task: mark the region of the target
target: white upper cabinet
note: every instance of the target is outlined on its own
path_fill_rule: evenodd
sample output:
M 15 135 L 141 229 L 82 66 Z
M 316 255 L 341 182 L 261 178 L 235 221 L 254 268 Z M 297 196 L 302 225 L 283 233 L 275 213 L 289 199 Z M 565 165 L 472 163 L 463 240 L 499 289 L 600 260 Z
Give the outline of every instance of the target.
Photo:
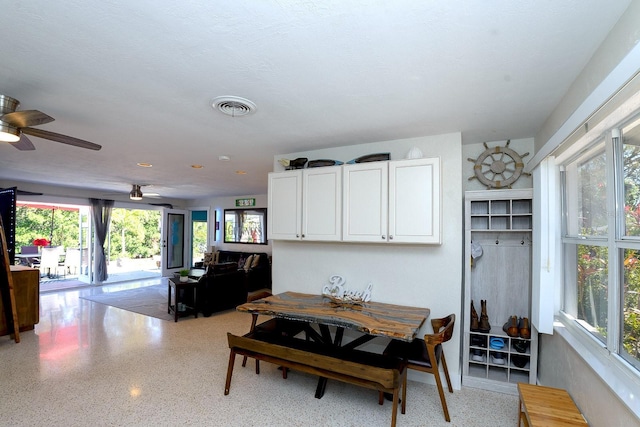
M 441 210 L 440 205 L 441 191 L 439 158 L 409 160 L 389 162 L 389 202 L 388 237 L 390 242 L 441 244 Z
M 344 166 L 343 213 L 343 241 L 436 244 L 441 244 L 441 201 L 440 158 L 425 158 L 421 159 L 364 163 Z
M 339 241 L 341 237 L 342 203 L 342 170 L 339 166 L 289 171 L 269 174 L 268 207 L 269 239 L 280 240 Z
M 306 169 L 303 172 L 302 235 L 303 240 L 326 241 L 340 241 L 342 232 L 342 170 L 340 166 L 331 166 Z
M 388 188 L 388 162 L 369 162 L 365 163 L 343 165 L 343 176 L 344 180 L 343 193 L 343 240 L 357 242 L 387 242 Z
M 422 159 L 372 162 L 289 171 L 269 174 L 268 215 L 269 239 L 282 240 L 337 241 L 357 242 L 441 244 L 441 186 L 439 157 Z
M 268 180 L 268 211 L 267 215 L 268 221 L 268 239 L 297 240 L 301 239 L 302 197 L 302 170 L 295 170 L 281 173 L 270 173 Z

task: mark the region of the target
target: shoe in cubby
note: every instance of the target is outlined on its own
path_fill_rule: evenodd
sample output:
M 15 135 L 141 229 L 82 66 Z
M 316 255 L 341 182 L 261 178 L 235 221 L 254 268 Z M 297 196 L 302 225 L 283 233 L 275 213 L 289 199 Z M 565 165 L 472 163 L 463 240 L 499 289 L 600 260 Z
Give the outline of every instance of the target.
M 504 354 L 503 354 L 499 352 L 491 352 L 491 363 L 492 363 L 496 365 L 505 365 L 505 361 Z
M 479 362 L 485 362 L 485 355 L 483 351 L 476 349 L 475 348 L 472 352 L 471 359 L 472 361 Z
M 487 346 L 487 339 L 488 337 L 484 335 L 478 335 L 472 334 L 471 337 L 471 346 L 481 347 L 486 348 Z
M 529 346 L 529 341 L 520 339 L 515 339 L 513 340 L 512 341 L 512 345 L 515 350 L 519 353 L 526 353 Z

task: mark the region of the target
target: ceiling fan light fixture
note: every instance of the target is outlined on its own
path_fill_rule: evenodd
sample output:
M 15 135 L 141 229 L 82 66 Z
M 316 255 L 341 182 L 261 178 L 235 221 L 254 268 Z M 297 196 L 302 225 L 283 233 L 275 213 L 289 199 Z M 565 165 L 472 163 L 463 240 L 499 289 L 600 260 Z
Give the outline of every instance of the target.
M 7 142 L 18 142 L 20 139 L 20 131 L 16 128 L 5 123 L 0 123 L 0 141 Z
M 132 189 L 129 195 L 130 195 L 130 199 L 133 200 L 137 201 L 142 200 L 143 195 L 141 189 L 139 185 L 134 184 Z

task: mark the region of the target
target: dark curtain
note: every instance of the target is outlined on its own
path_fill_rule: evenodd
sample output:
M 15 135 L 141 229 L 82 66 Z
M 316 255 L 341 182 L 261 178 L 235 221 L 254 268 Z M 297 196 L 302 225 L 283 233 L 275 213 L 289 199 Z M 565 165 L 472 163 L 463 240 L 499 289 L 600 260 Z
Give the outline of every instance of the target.
M 114 204 L 113 200 L 91 199 L 90 200 L 93 221 L 95 228 L 95 235 L 98 243 L 99 249 L 94 255 L 96 262 L 96 271 L 94 272 L 95 282 L 100 283 L 106 281 L 108 277 L 107 270 L 106 257 L 104 249 L 104 245 L 109 229 L 111 212 Z

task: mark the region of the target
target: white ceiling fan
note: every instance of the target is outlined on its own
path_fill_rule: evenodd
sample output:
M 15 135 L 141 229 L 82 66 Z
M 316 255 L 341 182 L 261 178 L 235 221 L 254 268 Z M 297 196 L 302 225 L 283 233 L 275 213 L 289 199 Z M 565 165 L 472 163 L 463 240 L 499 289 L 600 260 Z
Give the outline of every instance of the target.
M 142 200 L 144 196 L 144 198 L 160 198 L 161 196 L 157 193 L 151 192 L 147 192 L 143 194 L 141 187 L 145 186 L 149 186 L 151 184 L 132 184 L 132 189 L 129 194 L 129 199 L 136 201 Z
M 149 198 L 154 198 L 158 199 L 162 197 L 159 193 L 153 192 L 143 192 L 141 187 L 151 187 L 153 184 L 132 184 L 130 192 L 128 194 L 130 200 L 134 201 L 138 201 Z M 102 197 L 106 197 L 121 196 L 127 193 L 123 192 L 108 192 L 102 194 Z
M 130 199 L 136 201 L 142 200 L 144 196 L 144 198 L 162 198 L 158 193 L 154 193 L 150 192 L 143 194 L 141 190 L 141 187 L 146 185 L 133 184 L 131 192 L 129 194 Z M 149 203 L 150 205 L 162 207 L 172 209 L 174 205 L 167 203 Z

